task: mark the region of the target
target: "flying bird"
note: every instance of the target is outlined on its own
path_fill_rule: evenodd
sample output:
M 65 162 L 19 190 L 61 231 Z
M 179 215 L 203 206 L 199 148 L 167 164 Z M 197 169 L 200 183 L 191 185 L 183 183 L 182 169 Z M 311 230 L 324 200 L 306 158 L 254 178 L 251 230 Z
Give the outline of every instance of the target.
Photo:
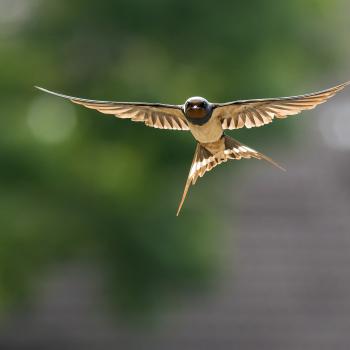
M 193 159 L 180 203 L 177 212 L 178 217 L 191 184 L 194 185 L 199 177 L 201 177 L 216 166 L 230 159 L 254 158 L 264 160 L 283 170 L 285 170 L 270 158 L 259 152 L 224 134 L 224 130 L 258 127 L 271 123 L 275 118 L 284 118 L 288 116 L 298 114 L 304 110 L 314 109 L 317 105 L 325 102 L 349 84 L 350 81 L 325 90 L 313 93 L 289 97 L 243 100 L 224 103 L 211 103 L 202 97 L 191 97 L 182 105 L 177 105 L 154 103 L 130 102 L 118 102 L 91 100 L 64 95 L 36 86 L 40 90 L 69 100 L 74 103 L 96 110 L 104 114 L 109 114 L 121 118 L 144 123 L 148 126 L 161 129 L 179 130 L 190 131 L 197 143 Z

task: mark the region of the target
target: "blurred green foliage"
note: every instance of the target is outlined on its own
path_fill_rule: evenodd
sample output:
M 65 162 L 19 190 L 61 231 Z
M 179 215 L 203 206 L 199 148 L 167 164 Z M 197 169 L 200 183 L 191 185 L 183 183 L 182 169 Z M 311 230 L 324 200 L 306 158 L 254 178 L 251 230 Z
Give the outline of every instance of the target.
M 6 306 L 23 297 L 52 264 L 71 259 L 97 261 L 105 272 L 109 292 L 124 311 L 143 310 L 157 303 L 169 294 L 204 285 L 209 281 L 216 261 L 216 239 L 221 227 L 219 214 L 215 207 L 221 179 L 203 180 L 191 192 L 180 217 L 176 218 L 175 213 L 192 157 L 195 145 L 189 133 L 155 130 L 136 123 L 105 117 L 34 90 L 34 84 L 76 96 L 108 100 L 181 103 L 191 95 L 202 95 L 212 101 L 271 96 L 302 92 L 297 86 L 317 79 L 319 73 L 337 64 L 339 55 L 324 27 L 331 22 L 332 3 L 324 0 L 245 1 L 121 0 L 117 1 L 69 0 L 52 1 L 26 0 L 26 4 L 18 0 L 6 3 L 10 14 L 11 6 L 25 7 L 24 16 L 2 24 L 0 47 L 1 134 L 0 143 L 0 305 Z M 273 140 L 274 135 L 286 131 L 288 127 L 280 125 L 250 131 L 249 137 Z

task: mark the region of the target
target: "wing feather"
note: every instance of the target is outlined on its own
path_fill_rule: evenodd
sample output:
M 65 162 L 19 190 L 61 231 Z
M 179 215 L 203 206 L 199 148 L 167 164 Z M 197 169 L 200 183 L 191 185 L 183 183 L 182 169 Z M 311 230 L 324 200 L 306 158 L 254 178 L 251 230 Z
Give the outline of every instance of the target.
M 56 93 L 40 87 L 36 87 L 40 90 L 69 100 L 74 103 L 88 107 L 87 108 L 96 110 L 104 114 L 114 115 L 119 118 L 126 119 L 130 119 L 136 122 L 143 122 L 148 126 L 161 129 L 182 130 L 189 130 L 187 122 L 182 110 L 182 106 L 176 105 L 141 103 L 134 103 L 103 101 L 91 100 L 74 97 Z
M 350 81 L 328 89 L 314 93 L 289 97 L 266 99 L 244 100 L 237 101 L 221 104 L 214 104 L 213 118 L 220 118 L 223 129 L 237 129 L 245 127 L 249 128 L 262 126 L 271 123 L 274 118 L 285 118 L 288 116 L 298 114 L 304 110 L 309 110 L 314 108 L 318 105 L 325 102 L 348 85 L 350 84 Z

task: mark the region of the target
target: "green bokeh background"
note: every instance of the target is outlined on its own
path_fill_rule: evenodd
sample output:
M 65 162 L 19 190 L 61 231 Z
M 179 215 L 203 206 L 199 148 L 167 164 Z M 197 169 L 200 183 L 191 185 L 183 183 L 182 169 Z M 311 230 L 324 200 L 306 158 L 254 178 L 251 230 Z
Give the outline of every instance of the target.
M 175 214 L 196 143 L 188 133 L 152 129 L 140 124 L 105 116 L 44 94 L 34 89 L 34 85 L 81 97 L 107 100 L 182 103 L 190 96 L 201 95 L 211 101 L 222 102 L 235 99 L 276 96 L 308 92 L 328 87 L 321 83 L 332 80 L 335 84 L 345 79 L 340 75 L 329 78 L 330 71 L 345 71 L 344 53 L 348 51 L 339 8 L 344 3 L 321 0 L 306 1 L 201 1 L 169 0 L 129 1 L 62 0 L 58 1 L 22 0 L 10 1 L 0 0 L 0 87 L 1 113 L 0 148 L 0 305 L 5 308 L 30 299 L 35 294 L 36 282 L 46 274 L 54 264 L 66 261 L 86 261 L 98 265 L 104 272 L 106 289 L 111 304 L 126 312 L 140 312 L 168 302 L 176 294 L 209 287 L 221 268 L 217 254 L 220 244 L 220 232 L 229 208 L 222 215 L 219 203 L 226 192 L 221 183 L 234 180 L 235 172 L 244 171 L 244 162 L 227 164 L 204 178 L 191 190 L 180 217 L 176 218 Z M 293 122 L 286 121 L 261 129 L 240 132 L 239 139 L 262 151 L 269 145 L 283 141 L 297 142 Z

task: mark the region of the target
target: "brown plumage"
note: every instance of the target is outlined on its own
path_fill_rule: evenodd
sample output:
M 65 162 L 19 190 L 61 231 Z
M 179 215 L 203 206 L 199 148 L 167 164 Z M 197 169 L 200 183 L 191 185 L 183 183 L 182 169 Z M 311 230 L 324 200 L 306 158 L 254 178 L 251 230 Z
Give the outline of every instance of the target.
M 274 118 L 285 118 L 290 115 L 295 115 L 305 110 L 313 109 L 318 105 L 325 102 L 350 83 L 346 83 L 315 93 L 289 97 L 246 100 L 242 100 L 225 103 L 211 103 L 201 97 L 191 97 L 182 105 L 174 105 L 154 103 L 98 101 L 79 98 L 56 93 L 40 87 L 36 87 L 45 92 L 68 99 L 72 102 L 100 112 L 121 118 L 144 123 L 148 126 L 161 129 L 182 130 L 189 130 L 197 142 L 195 153 L 181 201 L 178 208 L 177 215 L 179 214 L 190 186 L 195 184 L 198 178 L 218 165 L 230 159 L 254 158 L 264 160 L 283 170 L 284 169 L 268 157 L 223 134 L 224 129 L 234 130 L 232 129 L 259 127 L 271 123 Z

